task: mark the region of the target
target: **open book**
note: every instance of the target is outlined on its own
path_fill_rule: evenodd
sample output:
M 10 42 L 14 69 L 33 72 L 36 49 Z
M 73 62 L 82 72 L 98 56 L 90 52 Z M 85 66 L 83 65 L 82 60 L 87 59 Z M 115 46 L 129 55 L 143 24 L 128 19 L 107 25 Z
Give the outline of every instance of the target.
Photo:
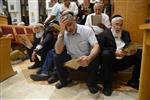
M 18 39 L 20 43 L 21 43 L 26 47 L 30 49 L 30 47 L 31 49 L 33 45 L 32 44 L 28 37 L 24 34 L 20 35 L 18 35 Z
M 91 24 L 97 26 L 100 22 L 101 24 L 102 16 L 100 15 L 92 15 L 91 18 L 92 22 L 93 23 Z
M 137 51 L 138 47 L 137 49 L 137 44 L 133 43 L 128 44 L 125 48 L 121 49 L 125 52 L 126 52 L 126 56 L 130 56 L 131 55 L 131 51 L 134 51 L 132 50 Z
M 72 59 L 68 61 L 65 63 L 65 66 L 70 68 L 76 70 L 80 67 L 80 65 L 77 61 L 77 59 Z

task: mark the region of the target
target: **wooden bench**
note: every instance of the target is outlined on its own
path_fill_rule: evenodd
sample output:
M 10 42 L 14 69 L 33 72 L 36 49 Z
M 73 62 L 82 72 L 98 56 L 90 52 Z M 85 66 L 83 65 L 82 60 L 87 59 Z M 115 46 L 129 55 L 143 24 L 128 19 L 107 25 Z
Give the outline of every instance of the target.
M 2 31 L 2 35 L 5 35 L 12 34 L 12 43 L 18 43 L 19 44 L 20 43 L 19 38 L 20 35 L 24 35 L 28 37 L 30 41 L 33 41 L 33 31 L 32 27 L 28 26 L 24 26 L 10 25 L 0 25 L 0 27 Z

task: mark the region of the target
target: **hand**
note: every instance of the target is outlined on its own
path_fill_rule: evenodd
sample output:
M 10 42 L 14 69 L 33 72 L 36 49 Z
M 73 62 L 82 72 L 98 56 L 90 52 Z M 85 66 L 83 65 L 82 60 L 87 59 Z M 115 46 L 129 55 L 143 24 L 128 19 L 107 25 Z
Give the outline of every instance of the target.
M 80 65 L 80 66 L 85 67 L 87 67 L 89 65 L 90 61 L 90 57 L 88 56 L 82 56 L 80 57 L 79 57 L 77 61 Z
M 46 22 L 45 22 L 43 23 L 44 27 L 46 27 L 50 24 Z
M 60 13 L 62 15 L 64 11 L 68 10 L 64 8 Z
M 104 29 L 105 31 L 106 27 L 104 24 L 100 23 L 96 26 L 98 26 L 103 29 Z
M 132 49 L 131 51 L 130 49 L 130 55 L 134 55 L 137 51 L 136 49 Z
M 122 58 L 127 54 L 125 52 L 121 50 L 117 50 L 115 53 L 116 57 L 120 57 Z
M 33 51 L 32 56 L 32 61 L 35 61 L 36 59 L 36 53 L 37 52 Z
M 65 16 L 63 17 L 62 17 L 60 21 L 60 25 L 61 31 L 65 31 L 65 28 L 68 22 L 67 18 Z
M 125 52 L 127 56 L 134 55 L 137 51 L 137 49 L 131 49 L 128 51 L 123 51 Z
M 84 15 L 86 15 L 86 16 L 90 14 L 91 13 L 85 12 L 84 11 Z

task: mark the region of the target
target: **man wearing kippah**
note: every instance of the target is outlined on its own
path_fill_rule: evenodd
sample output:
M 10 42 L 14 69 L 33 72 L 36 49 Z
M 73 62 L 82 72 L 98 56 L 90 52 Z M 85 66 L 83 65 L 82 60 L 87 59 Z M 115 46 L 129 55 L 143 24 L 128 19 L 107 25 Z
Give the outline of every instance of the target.
M 58 38 L 55 45 L 56 56 L 55 59 L 57 73 L 60 81 L 61 82 L 57 83 L 55 87 L 58 89 L 62 88 L 68 85 L 71 81 L 70 76 L 69 78 L 69 73 L 66 67 L 64 67 L 64 63 L 72 59 L 76 59 L 78 64 L 80 65 L 79 69 L 81 68 L 88 72 L 89 74 L 89 75 L 86 82 L 89 90 L 93 94 L 98 92 L 97 79 L 97 74 L 99 66 L 99 61 L 98 57 L 100 50 L 98 43 L 98 42 L 93 31 L 90 27 L 81 25 L 78 25 L 75 20 L 75 16 L 70 12 L 63 12 L 60 23 L 61 28 L 61 32 L 59 33 Z M 76 76 L 79 77 L 81 76 Z
M 57 81 L 58 81 L 58 79 L 55 69 L 54 65 L 54 61 L 55 51 L 53 47 L 52 50 L 51 48 L 47 54 L 46 58 L 43 65 L 41 67 L 37 72 L 37 74 L 31 74 L 30 78 L 35 81 L 40 81 L 47 80 L 48 78 L 48 83 L 53 83 Z M 60 31 L 60 26 L 56 24 L 52 24 L 51 31 L 53 35 L 53 40 L 54 38 L 53 44 L 55 44 L 57 37 Z
M 141 49 L 136 48 L 132 48 L 127 51 L 124 49 L 130 46 L 131 41 L 130 37 L 129 32 L 125 31 L 122 29 L 123 23 L 123 17 L 119 15 L 114 15 L 116 16 L 112 17 L 111 25 L 112 25 L 111 29 L 108 29 L 106 30 L 102 33 L 97 36 L 99 37 L 97 37 L 102 50 L 100 59 L 101 65 L 101 72 L 104 84 L 103 82 L 103 86 L 104 88 L 103 91 L 104 95 L 109 96 L 112 94 L 112 72 L 114 71 L 123 70 L 128 68 L 134 65 L 134 69 L 133 70 L 131 79 L 128 81 L 127 85 L 132 87 L 138 89 L 139 85 L 140 68 L 141 64 Z
M 95 3 L 94 6 L 94 13 L 88 15 L 86 19 L 85 25 L 92 27 L 95 32 L 96 35 L 101 33 L 102 32 L 107 28 L 110 28 L 110 21 L 108 15 L 107 15 L 103 13 L 102 12 L 104 4 L 101 2 L 97 2 L 99 3 Z M 93 25 L 93 23 L 92 19 L 96 19 L 91 17 L 93 17 L 94 16 L 99 16 L 99 18 L 95 21 L 98 22 L 96 25 Z

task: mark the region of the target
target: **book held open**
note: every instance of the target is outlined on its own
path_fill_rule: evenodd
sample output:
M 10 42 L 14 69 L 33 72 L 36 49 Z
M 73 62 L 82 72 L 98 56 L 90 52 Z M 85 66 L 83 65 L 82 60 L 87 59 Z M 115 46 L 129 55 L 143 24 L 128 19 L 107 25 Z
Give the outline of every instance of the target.
M 65 63 L 65 66 L 70 68 L 76 70 L 80 67 L 80 65 L 77 61 L 77 59 L 72 59 L 68 61 Z
M 93 15 L 91 16 L 92 24 L 93 25 L 95 25 L 96 26 L 101 23 L 102 17 L 101 15 Z
M 26 47 L 30 49 L 30 47 L 31 49 L 33 45 L 32 44 L 28 37 L 24 34 L 20 35 L 17 36 L 19 37 L 17 37 L 19 41 L 20 42 Z
M 130 56 L 132 51 L 135 50 L 133 51 L 137 51 L 138 47 L 137 49 L 137 44 L 133 43 L 129 43 L 131 44 L 127 44 L 129 45 L 124 48 L 123 49 L 124 52 L 126 52 L 126 56 Z

